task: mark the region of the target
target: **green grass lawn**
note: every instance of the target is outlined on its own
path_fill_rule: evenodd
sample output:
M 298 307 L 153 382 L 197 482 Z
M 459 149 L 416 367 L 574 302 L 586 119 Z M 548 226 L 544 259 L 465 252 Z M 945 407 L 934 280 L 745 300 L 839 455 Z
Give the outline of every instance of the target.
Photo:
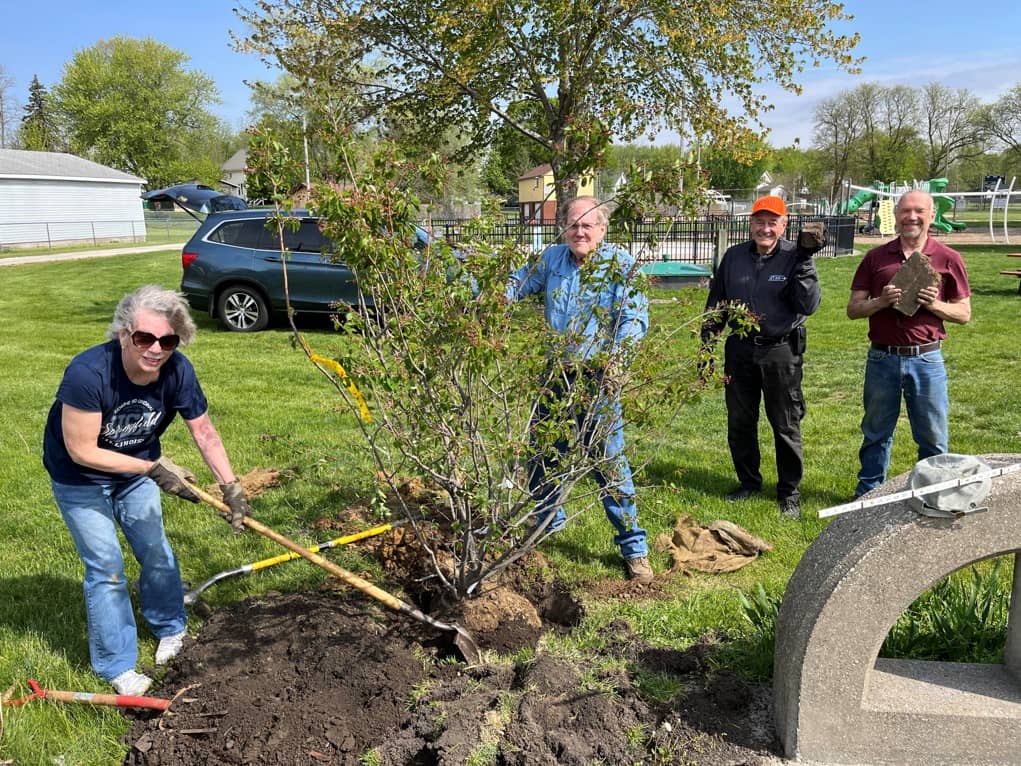
M 198 221 L 181 213 L 182 216 L 166 220 L 150 220 L 146 222 L 145 236 L 127 237 L 110 241 L 84 242 L 72 244 L 59 241 L 33 245 L 14 245 L 0 247 L 0 259 L 13 257 L 37 255 L 58 252 L 81 252 L 91 250 L 125 248 L 142 245 L 150 245 L 173 244 L 186 242 L 198 227 Z
M 989 220 L 989 208 L 975 209 L 964 211 L 959 211 L 949 217 L 968 224 L 969 230 L 987 231 Z M 1021 207 L 1014 201 L 1007 212 L 1007 221 L 1008 227 L 1021 227 Z M 993 210 L 993 218 L 994 228 L 998 236 L 1002 231 L 1004 212 L 1001 208 Z
M 681 648 L 705 633 L 746 631 L 738 597 L 762 584 L 770 595 L 780 595 L 801 555 L 825 524 L 813 512 L 844 501 L 855 487 L 867 323 L 847 320 L 844 310 L 857 257 L 820 261 L 823 307 L 810 319 L 804 388 L 809 413 L 804 421 L 805 467 L 802 522 L 781 521 L 771 494 L 775 483 L 771 439 L 764 422 L 761 430 L 767 491 L 763 497 L 732 507 L 721 497 L 735 482 L 726 443 L 723 395 L 717 388 L 679 411 L 652 409 L 652 423 L 629 434 L 629 453 L 636 467 L 641 519 L 652 538 L 669 533 L 679 513 L 689 513 L 706 523 L 724 517 L 775 543 L 775 550 L 734 575 L 675 577 L 659 599 L 595 602 L 576 637 L 551 643 L 554 650 L 571 651 L 596 637 L 596 626 L 624 616 L 647 642 Z M 0 413 L 0 690 L 27 691 L 26 679 L 36 678 L 44 688 L 106 692 L 110 689 L 90 671 L 81 588 L 82 568 L 53 501 L 40 457 L 41 432 L 61 374 L 72 355 L 102 340 L 115 304 L 123 294 L 148 281 L 176 287 L 180 276 L 179 253 L 170 252 L 5 268 L 0 307 L 6 330 L 0 337 L 0 370 L 4 403 Z M 281 328 L 253 335 L 230 334 L 200 315 L 198 340 L 187 349 L 210 401 L 210 412 L 240 473 L 254 467 L 296 469 L 295 479 L 253 501 L 255 516 L 286 535 L 312 543 L 311 522 L 371 496 L 373 468 L 353 418 Z M 973 321 L 965 327 L 951 326 L 945 352 L 951 383 L 951 450 L 964 453 L 1021 452 L 1021 397 L 1017 323 L 1021 304 L 1015 280 L 996 274 L 1008 265 L 1007 247 L 962 247 L 973 282 Z M 28 764 L 115 764 L 124 758 L 125 718 L 115 709 L 36 702 L 20 708 L 3 708 L 0 723 L 0 761 Z M 196 585 L 215 572 L 279 553 L 272 543 L 252 533 L 236 537 L 210 509 L 170 498 L 165 500 L 167 526 L 186 580 Z M 597 508 L 542 545 L 560 575 L 572 583 L 623 576 L 607 523 Z M 218 584 L 205 595 L 213 607 L 273 589 L 298 589 L 322 581 L 325 573 L 300 561 Z M 658 291 L 653 307 L 653 325 L 665 332 L 691 318 L 705 297 L 675 301 L 676 291 Z M 174 424 L 164 438 L 165 452 L 208 483 L 212 480 L 182 424 Z M 916 458 L 906 422 L 895 438 L 892 472 L 908 471 Z M 331 330 L 313 325 L 306 332 L 313 346 L 326 353 L 339 342 Z M 332 555 L 341 564 L 373 572 L 373 564 L 342 551 Z M 141 662 L 151 664 L 155 641 L 142 627 Z M 678 331 L 677 355 L 687 353 L 695 340 Z M 654 565 L 665 568 L 666 558 L 654 553 Z M 201 621 L 193 615 L 189 629 L 198 630 Z

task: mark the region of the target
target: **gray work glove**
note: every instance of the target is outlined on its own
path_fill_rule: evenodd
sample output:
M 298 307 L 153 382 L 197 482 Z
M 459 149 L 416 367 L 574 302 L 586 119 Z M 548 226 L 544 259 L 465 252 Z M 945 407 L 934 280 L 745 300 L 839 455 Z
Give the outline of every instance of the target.
M 200 498 L 187 486 L 185 482 L 196 483 L 196 477 L 186 469 L 175 464 L 165 456 L 161 456 L 153 464 L 146 474 L 165 492 L 182 498 L 195 503 L 200 502 Z
M 222 492 L 224 501 L 231 511 L 230 516 L 223 514 L 230 523 L 236 534 L 244 531 L 244 517 L 253 515 L 240 482 L 236 480 L 230 483 L 219 485 Z
M 826 243 L 826 227 L 824 222 L 820 221 L 815 221 L 804 224 L 797 238 L 797 250 L 799 255 L 803 258 L 810 257 L 823 248 Z
M 622 359 L 618 357 L 612 357 L 604 368 L 602 374 L 602 383 L 604 390 L 610 398 L 615 398 L 619 397 L 626 382 L 628 377 L 626 367 Z

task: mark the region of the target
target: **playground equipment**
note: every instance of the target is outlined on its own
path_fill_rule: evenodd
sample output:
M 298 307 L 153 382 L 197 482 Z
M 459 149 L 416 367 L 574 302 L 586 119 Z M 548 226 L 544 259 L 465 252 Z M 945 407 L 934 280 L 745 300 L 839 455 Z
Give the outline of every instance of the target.
M 862 188 L 845 203 L 841 207 L 840 214 L 853 214 L 863 205 L 871 202 L 877 199 L 876 195 L 874 191 Z
M 954 231 L 964 231 L 968 226 L 962 222 L 948 220 L 943 216 L 954 207 L 954 199 L 950 196 L 942 193 L 949 182 L 947 178 L 931 179 L 928 183 L 928 191 L 932 194 L 936 213 L 932 226 L 938 230 L 947 233 Z
M 866 204 L 871 206 L 867 231 L 878 229 L 881 234 L 886 235 L 892 233 L 892 208 L 883 203 L 888 199 L 880 195 L 885 191 L 885 187 L 880 181 L 874 181 L 873 188 L 851 186 L 847 188 L 855 190 L 855 194 L 842 203 L 837 203 L 835 212 L 847 215 L 856 215 L 859 209 Z
M 1001 191 L 1001 181 L 998 179 L 996 185 L 992 191 L 981 193 L 990 195 L 989 226 L 990 237 L 995 244 L 996 240 L 993 231 L 993 220 L 994 210 L 996 206 L 996 195 L 1000 193 L 1004 194 L 1003 215 L 1003 233 L 1006 244 L 1010 244 L 1008 229 L 1008 211 L 1011 197 L 1016 179 L 1016 177 L 1012 177 L 1009 187 Z
M 933 196 L 936 215 L 931 227 L 946 233 L 965 230 L 968 225 L 962 222 L 946 220 L 945 214 L 951 211 L 954 206 L 953 197 L 941 193 L 949 182 L 947 178 L 939 178 L 910 185 L 884 184 L 876 180 L 871 188 L 849 185 L 856 193 L 843 204 L 841 213 L 853 214 L 864 204 L 877 202 L 881 203 L 885 200 L 898 198 L 908 191 L 919 188 L 928 191 Z M 871 223 L 873 227 L 878 228 L 883 235 L 894 234 L 891 206 L 882 206 L 873 217 Z
M 862 205 L 880 200 L 896 200 L 906 192 L 917 189 L 927 191 L 933 196 L 936 215 L 932 227 L 945 233 L 964 231 L 968 227 L 966 223 L 946 219 L 946 215 L 953 207 L 957 198 L 979 198 L 989 200 L 989 234 L 992 242 L 996 244 L 996 235 L 994 231 L 994 214 L 1002 205 L 1003 215 L 1002 231 L 1006 244 L 1010 244 L 1008 229 L 1008 211 L 1016 180 L 1015 176 L 1007 188 L 1001 188 L 1001 182 L 997 181 L 996 187 L 992 190 L 977 192 L 945 192 L 949 179 L 940 178 L 901 184 L 884 184 L 876 180 L 871 187 L 860 187 L 845 181 L 845 189 L 856 192 L 844 202 L 837 201 L 830 205 L 832 212 L 854 214 Z M 872 225 L 886 233 L 887 222 L 882 219 L 891 217 L 881 213 L 872 218 Z

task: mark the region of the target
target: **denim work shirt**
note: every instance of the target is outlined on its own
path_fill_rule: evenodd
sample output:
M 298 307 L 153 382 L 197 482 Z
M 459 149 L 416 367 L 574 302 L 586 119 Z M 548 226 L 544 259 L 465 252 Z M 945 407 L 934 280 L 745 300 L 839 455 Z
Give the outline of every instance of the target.
M 517 301 L 529 295 L 543 292 L 545 319 L 550 328 L 566 338 L 564 361 L 584 362 L 600 354 L 615 355 L 621 351 L 625 353 L 645 335 L 648 327 L 648 301 L 642 293 L 632 288 L 630 283 L 635 273 L 635 262 L 630 253 L 603 242 L 582 266 L 577 264 L 567 245 L 555 245 L 546 249 L 535 263 L 527 265 L 513 273 L 506 293 L 508 300 Z

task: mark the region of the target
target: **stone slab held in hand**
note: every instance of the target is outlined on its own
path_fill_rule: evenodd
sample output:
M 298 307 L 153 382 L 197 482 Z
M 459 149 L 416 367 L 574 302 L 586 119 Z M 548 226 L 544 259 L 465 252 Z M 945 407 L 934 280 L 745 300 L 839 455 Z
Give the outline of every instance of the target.
M 940 282 L 940 274 L 932 267 L 929 257 L 916 250 L 902 265 L 890 282 L 903 291 L 900 300 L 892 307 L 898 311 L 908 316 L 914 315 L 919 307 L 917 296 L 923 288 L 931 286 L 938 286 Z

